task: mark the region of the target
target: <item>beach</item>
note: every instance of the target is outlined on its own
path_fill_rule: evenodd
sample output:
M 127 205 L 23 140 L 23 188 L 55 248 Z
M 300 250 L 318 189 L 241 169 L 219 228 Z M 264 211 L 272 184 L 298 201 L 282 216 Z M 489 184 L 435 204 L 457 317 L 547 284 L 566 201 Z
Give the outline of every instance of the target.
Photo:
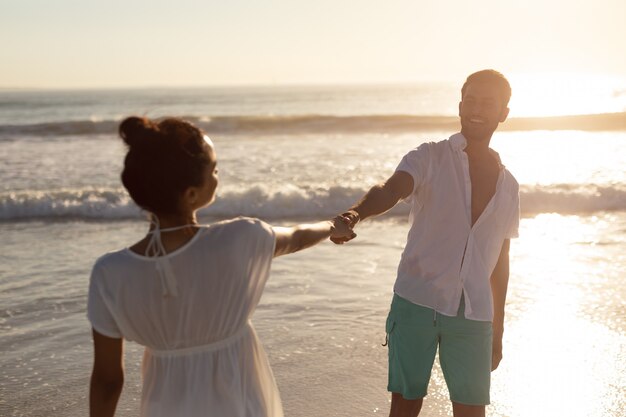
M 347 208 L 374 184 L 388 177 L 406 152 L 424 142 L 445 139 L 459 129 L 454 115 L 459 93 L 454 86 L 424 85 L 413 87 L 375 87 L 273 89 L 138 90 L 79 92 L 0 92 L 0 223 L 0 416 L 85 416 L 92 354 L 89 324 L 85 315 L 87 287 L 91 265 L 101 254 L 128 246 L 141 238 L 148 227 L 144 215 L 130 200 L 118 181 L 125 149 L 114 131 L 121 117 L 129 114 L 176 115 L 192 119 L 210 134 L 217 150 L 221 180 L 216 203 L 199 214 L 204 224 L 243 215 L 260 218 L 276 226 L 329 218 Z M 519 239 L 512 240 L 510 278 L 502 364 L 492 375 L 492 403 L 486 415 L 496 417 L 556 416 L 625 417 L 626 413 L 626 177 L 622 156 L 626 153 L 625 113 L 545 120 L 516 120 L 495 134 L 492 145 L 520 184 L 522 216 Z M 408 230 L 408 205 L 401 204 L 389 213 L 359 225 L 356 240 L 340 247 L 327 242 L 309 250 L 274 260 L 271 277 L 252 321 L 267 351 L 288 417 L 388 415 L 389 401 L 384 326 L 398 263 Z M 125 352 L 126 381 L 118 409 L 119 417 L 138 414 L 142 347 L 129 343 Z M 421 416 L 430 417 L 451 415 L 445 382 L 437 364 Z

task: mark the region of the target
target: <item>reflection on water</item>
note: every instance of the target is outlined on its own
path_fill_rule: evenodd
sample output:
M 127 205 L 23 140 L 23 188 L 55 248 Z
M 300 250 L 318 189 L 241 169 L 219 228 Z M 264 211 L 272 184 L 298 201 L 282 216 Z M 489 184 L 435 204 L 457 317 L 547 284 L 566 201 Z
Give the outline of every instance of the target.
M 626 337 L 624 333 L 624 299 L 626 292 L 623 246 L 616 243 L 624 237 L 614 233 L 624 227 L 614 215 L 585 218 L 547 214 L 523 221 L 520 239 L 513 244 L 512 269 L 504 357 L 501 367 L 493 375 L 492 416 L 582 416 L 589 417 L 624 416 L 626 407 Z

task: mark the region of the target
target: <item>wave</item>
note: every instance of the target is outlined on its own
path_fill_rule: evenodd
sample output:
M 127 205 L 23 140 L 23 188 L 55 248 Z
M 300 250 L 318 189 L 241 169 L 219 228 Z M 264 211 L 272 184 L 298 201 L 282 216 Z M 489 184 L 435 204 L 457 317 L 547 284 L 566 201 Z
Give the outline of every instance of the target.
M 221 116 L 213 117 L 181 116 L 200 127 L 209 134 L 259 133 L 263 134 L 354 133 L 397 133 L 421 131 L 453 131 L 459 129 L 459 119 L 455 116 L 387 115 L 366 115 L 344 116 L 320 115 L 286 115 L 284 116 Z M 626 131 L 626 112 L 601 114 L 549 117 L 512 118 L 500 126 L 500 131 L 561 130 Z M 49 136 L 89 135 L 115 134 L 121 120 L 79 120 L 17 125 L 0 125 L 0 136 L 26 135 Z
M 227 218 L 242 215 L 267 219 L 328 218 L 344 210 L 355 202 L 368 190 L 364 187 L 332 187 L 328 189 L 315 189 L 286 186 L 276 191 L 259 185 L 248 188 L 221 192 L 214 204 L 200 212 L 201 216 Z M 107 220 L 135 219 L 142 216 L 141 211 L 132 201 L 123 189 L 78 189 L 80 190 L 27 191 L 0 193 L 0 222 L 44 219 L 80 219 Z M 626 211 L 626 185 L 610 185 L 604 186 L 563 184 L 544 186 L 521 186 L 521 213 L 526 216 L 540 213 L 553 212 L 565 214 L 588 214 L 600 211 Z M 407 215 L 409 205 L 400 204 L 390 213 L 394 215 Z

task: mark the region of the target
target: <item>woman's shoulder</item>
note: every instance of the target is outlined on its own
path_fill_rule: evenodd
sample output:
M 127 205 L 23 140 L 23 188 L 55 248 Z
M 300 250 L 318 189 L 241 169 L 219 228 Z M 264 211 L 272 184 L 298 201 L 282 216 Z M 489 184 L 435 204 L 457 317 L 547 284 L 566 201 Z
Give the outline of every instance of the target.
M 275 233 L 271 226 L 265 222 L 257 218 L 245 217 L 238 217 L 207 225 L 202 232 L 203 236 L 199 239 L 203 242 L 201 245 L 210 245 L 212 248 L 218 246 L 224 249 L 231 247 L 235 247 L 239 248 L 258 245 L 261 242 L 273 242 L 275 239 Z
M 241 232 L 248 231 L 263 231 L 273 233 L 271 226 L 262 220 L 255 218 L 241 216 L 235 218 L 221 221 L 213 224 L 207 227 L 208 231 L 212 229 L 216 230 L 241 231 Z
M 129 251 L 127 247 L 116 251 L 112 251 L 104 254 L 97 259 L 94 264 L 94 269 L 105 269 L 124 263 L 128 262 L 129 258 L 127 252 Z

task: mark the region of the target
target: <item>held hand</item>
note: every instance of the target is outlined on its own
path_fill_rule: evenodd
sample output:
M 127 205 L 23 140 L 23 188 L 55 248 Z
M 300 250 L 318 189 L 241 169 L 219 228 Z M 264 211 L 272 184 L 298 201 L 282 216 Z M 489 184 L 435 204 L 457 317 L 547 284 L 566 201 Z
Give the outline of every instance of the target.
M 353 229 L 360 220 L 360 216 L 358 212 L 355 210 L 348 210 L 348 211 L 341 214 L 341 216 L 349 222 L 349 226 Z
M 353 231 L 351 226 L 349 220 L 341 216 L 337 216 L 332 220 L 333 226 L 330 237 L 330 240 L 337 244 L 343 243 L 353 239 L 356 235 Z
M 336 244 L 342 244 L 347 242 L 353 239 L 357 236 L 352 230 L 358 221 L 358 215 L 359 214 L 352 210 L 351 211 L 344 213 L 341 215 L 336 217 L 333 221 L 340 221 L 350 229 L 351 233 L 346 236 L 335 236 L 334 234 L 329 237 L 331 241 Z

